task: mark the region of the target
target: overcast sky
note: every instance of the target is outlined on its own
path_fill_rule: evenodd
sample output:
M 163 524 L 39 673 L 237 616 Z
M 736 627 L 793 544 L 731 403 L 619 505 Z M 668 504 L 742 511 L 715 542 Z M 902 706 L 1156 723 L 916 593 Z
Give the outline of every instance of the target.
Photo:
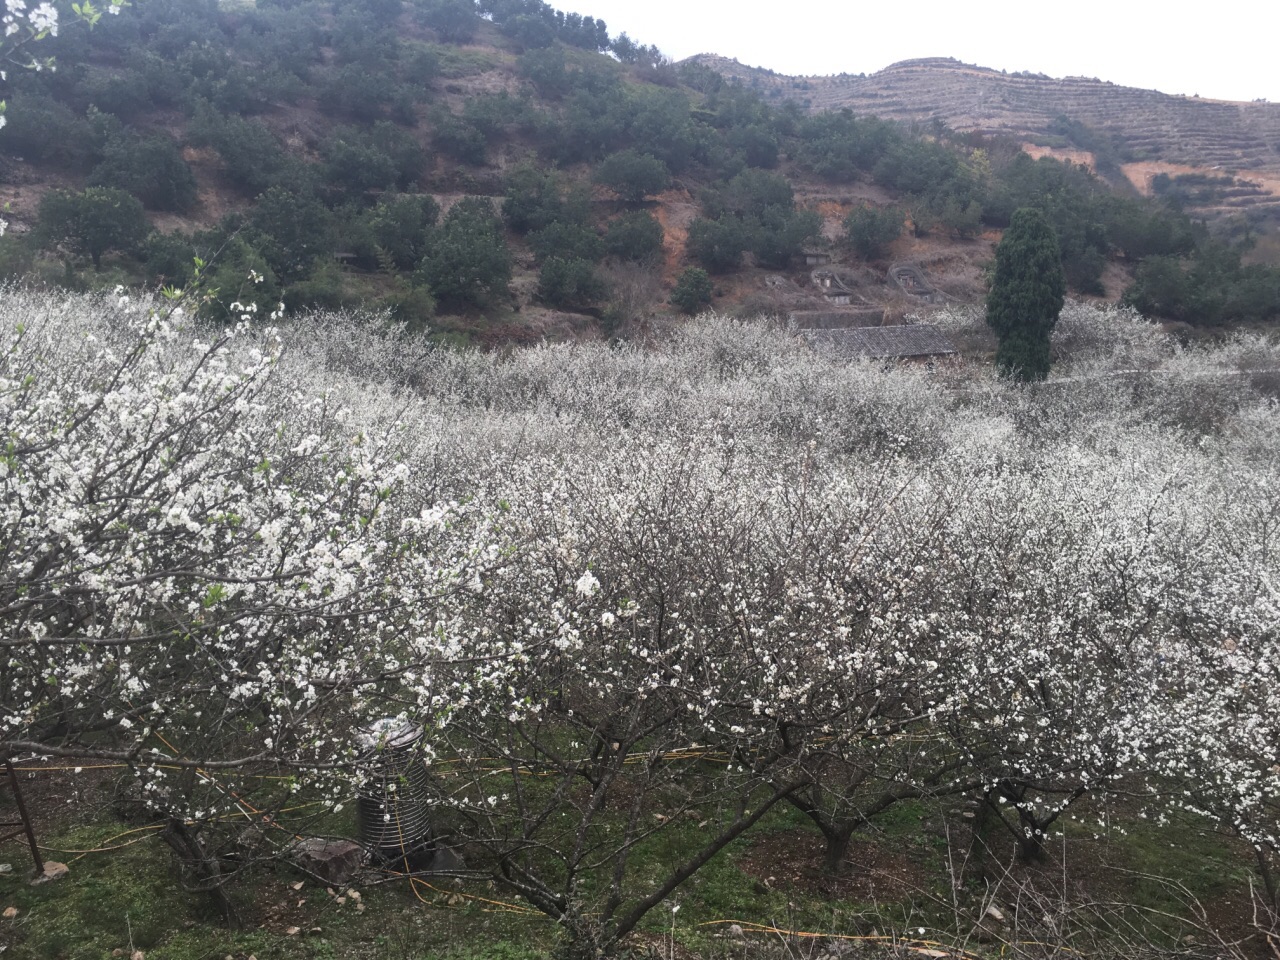
M 1142 88 L 1225 99 L 1280 101 L 1280 2 L 1276 0 L 1187 4 L 1141 0 L 1059 0 L 1055 2 L 996 0 L 898 2 L 843 0 L 815 0 L 769 3 L 720 0 L 550 0 L 555 7 L 605 19 L 613 36 L 624 31 L 640 43 L 655 45 L 675 60 L 705 51 L 793 75 L 874 72 L 899 60 L 945 55 L 995 69 L 1034 71 L 1055 77 L 1084 76 Z

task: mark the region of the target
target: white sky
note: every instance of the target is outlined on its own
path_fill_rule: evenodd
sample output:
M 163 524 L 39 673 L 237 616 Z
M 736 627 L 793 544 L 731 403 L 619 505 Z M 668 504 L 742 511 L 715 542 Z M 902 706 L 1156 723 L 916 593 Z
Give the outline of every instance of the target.
M 1213 98 L 1280 102 L 1280 0 L 1196 4 L 1142 0 L 1058 0 L 1052 3 L 1029 0 L 920 0 L 914 3 L 890 0 L 815 0 L 767 3 L 710 0 L 550 0 L 553 7 L 605 19 L 612 37 L 622 32 L 678 60 L 696 53 L 715 53 L 786 74 L 872 73 L 898 60 L 945 55 L 992 69 L 1025 70 L 1056 76 L 1086 76 L 1130 86 Z

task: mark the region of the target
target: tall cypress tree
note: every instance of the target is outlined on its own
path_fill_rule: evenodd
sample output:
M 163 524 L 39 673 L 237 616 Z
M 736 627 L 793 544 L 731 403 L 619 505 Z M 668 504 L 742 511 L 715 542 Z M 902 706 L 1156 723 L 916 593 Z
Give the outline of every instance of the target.
M 1063 305 L 1066 287 L 1058 239 L 1040 211 L 1023 207 L 1014 213 L 1010 225 L 997 248 L 994 279 L 987 300 L 986 321 L 1000 339 L 995 361 L 1001 372 L 1023 381 L 1043 380 L 1050 369 L 1050 336 Z

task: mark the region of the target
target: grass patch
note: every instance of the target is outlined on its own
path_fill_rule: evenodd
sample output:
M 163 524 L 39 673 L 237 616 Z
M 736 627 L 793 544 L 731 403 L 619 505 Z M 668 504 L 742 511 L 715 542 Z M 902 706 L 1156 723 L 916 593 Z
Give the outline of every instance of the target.
M 136 833 L 143 840 L 123 849 L 75 859 L 76 854 L 49 854 L 72 865 L 69 878 L 37 889 L 27 885 L 22 850 L 5 850 L 15 872 L 0 876 L 0 908 L 17 907 L 18 917 L 0 922 L 4 960 L 76 960 L 110 956 L 113 950 L 143 950 L 148 960 L 217 960 L 228 955 L 261 960 L 365 960 L 370 956 L 419 960 L 534 960 L 554 952 L 560 928 L 545 917 L 506 912 L 490 902 L 515 899 L 490 885 L 437 880 L 414 891 L 404 881 L 361 885 L 362 899 L 343 902 L 310 879 L 293 891 L 300 876 L 281 863 L 248 870 L 233 892 L 244 925 L 227 928 L 204 896 L 184 890 L 161 839 Z M 639 929 L 636 949 L 674 943 L 688 955 L 724 956 L 729 923 L 758 924 L 828 935 L 929 931 L 928 936 L 945 943 L 956 919 L 951 912 L 945 843 L 930 826 L 953 816 L 952 805 L 906 800 L 882 814 L 857 840 L 854 876 L 836 882 L 821 874 L 819 835 L 802 813 L 780 804 L 750 833 L 731 844 L 646 918 Z M 1061 822 L 1066 837 L 1050 843 L 1051 863 L 1035 867 L 1013 867 L 1009 881 L 1050 889 L 1062 876 L 1060 856 L 1065 855 L 1073 877 L 1094 901 L 1121 904 L 1129 928 L 1146 930 L 1152 943 L 1172 944 L 1193 929 L 1168 915 L 1187 916 L 1190 896 L 1210 908 L 1247 899 L 1250 865 L 1245 850 L 1203 821 L 1183 814 L 1161 825 L 1126 811 L 1081 804 L 1075 819 Z M 703 839 L 700 819 L 690 815 L 637 848 L 629 888 L 640 891 L 660 879 Z M 82 851 L 106 845 L 131 826 L 105 816 L 100 822 L 67 825 L 40 838 L 46 847 Z M 340 836 L 354 830 L 349 812 L 308 823 L 306 829 Z M 869 863 L 889 879 L 871 896 L 867 872 Z M 1095 935 L 1106 943 L 1109 923 L 1099 918 Z M 1185 894 L 1159 877 L 1176 878 Z

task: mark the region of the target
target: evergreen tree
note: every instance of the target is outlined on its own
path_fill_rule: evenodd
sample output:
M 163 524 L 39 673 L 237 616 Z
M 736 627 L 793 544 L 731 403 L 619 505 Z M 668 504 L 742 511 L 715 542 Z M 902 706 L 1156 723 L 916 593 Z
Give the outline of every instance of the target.
M 427 254 L 419 266 L 417 274 L 419 281 L 428 285 L 440 304 L 453 308 L 484 307 L 494 298 L 506 292 L 512 269 L 511 257 L 502 235 L 501 225 L 488 200 L 478 197 L 467 197 L 458 202 L 445 217 L 439 229 L 432 235 Z
M 1023 208 L 1016 211 L 996 251 L 994 279 L 988 296 L 986 321 L 1000 339 L 995 361 L 1001 372 L 1023 381 L 1043 380 L 1050 368 L 1050 336 L 1063 305 L 1066 286 L 1057 237 L 1041 212 L 1031 208 Z
M 687 314 L 692 315 L 712 302 L 713 284 L 706 271 L 698 267 L 688 267 L 680 276 L 670 298 L 670 302 Z
M 140 202 L 125 191 L 116 188 L 90 187 L 83 192 L 55 189 L 47 191 L 41 199 L 34 234 L 37 244 L 46 249 L 62 246 L 73 252 L 86 254 L 91 258 L 95 271 L 100 269 L 102 255 L 111 250 L 127 253 L 133 253 L 145 239 L 151 229 Z
M 639 202 L 648 196 L 662 192 L 670 185 L 670 175 L 666 164 L 652 155 L 629 149 L 611 155 L 600 164 L 595 173 L 595 181 L 613 189 L 624 201 Z
M 878 208 L 866 204 L 853 209 L 844 220 L 845 238 L 856 253 L 865 260 L 871 260 L 883 256 L 893 242 L 900 236 L 904 222 L 904 215 L 901 209 L 896 207 Z

